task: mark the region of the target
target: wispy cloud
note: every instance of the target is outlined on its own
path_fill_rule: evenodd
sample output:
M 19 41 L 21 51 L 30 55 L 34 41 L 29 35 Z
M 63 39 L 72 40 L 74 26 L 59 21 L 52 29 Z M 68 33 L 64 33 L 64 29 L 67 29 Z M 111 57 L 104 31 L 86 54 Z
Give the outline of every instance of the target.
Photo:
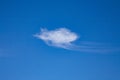
M 87 52 L 94 53 L 107 53 L 120 52 L 120 47 L 110 44 L 104 43 L 100 43 L 94 42 L 96 43 L 92 42 L 86 42 L 88 41 L 84 42 L 86 41 L 82 42 L 81 43 L 77 45 L 71 46 L 72 48 L 70 49 L 82 52 L 86 52 L 89 53 Z
M 61 28 L 53 30 L 49 30 L 42 28 L 40 32 L 40 33 L 33 35 L 39 39 L 43 40 L 47 45 L 57 47 L 66 49 L 79 51 L 84 52 L 91 52 L 100 53 L 104 53 L 111 52 L 120 51 L 120 48 L 116 47 L 116 48 L 112 46 L 99 43 L 91 42 L 85 42 L 81 41 L 80 44 L 74 45 L 76 44 L 72 44 L 81 36 L 79 36 L 74 32 L 73 32 L 66 28 Z
M 76 33 L 72 32 L 69 30 L 65 28 L 59 28 L 59 29 L 48 31 L 50 30 L 45 29 L 41 29 L 41 30 L 42 31 L 34 36 L 44 41 L 49 45 L 52 46 L 59 47 L 67 49 L 69 49 L 69 46 L 73 45 L 72 44 L 72 42 L 76 41 L 78 39 L 78 35 Z

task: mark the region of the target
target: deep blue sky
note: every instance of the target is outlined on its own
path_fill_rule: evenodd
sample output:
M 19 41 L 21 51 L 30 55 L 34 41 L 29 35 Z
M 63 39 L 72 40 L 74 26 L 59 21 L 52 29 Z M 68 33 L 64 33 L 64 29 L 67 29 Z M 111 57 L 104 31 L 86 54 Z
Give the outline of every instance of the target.
M 0 0 L 0 80 L 120 80 L 120 53 L 104 54 L 86 53 L 75 51 L 71 51 L 57 48 L 48 46 L 42 41 L 35 38 L 32 34 L 38 33 L 41 27 L 45 27 L 49 29 L 54 29 L 62 27 L 65 27 L 75 32 L 82 37 L 77 42 L 84 41 L 102 42 L 106 43 L 107 42 L 113 44 L 117 44 L 119 47 L 120 41 L 120 0 Z

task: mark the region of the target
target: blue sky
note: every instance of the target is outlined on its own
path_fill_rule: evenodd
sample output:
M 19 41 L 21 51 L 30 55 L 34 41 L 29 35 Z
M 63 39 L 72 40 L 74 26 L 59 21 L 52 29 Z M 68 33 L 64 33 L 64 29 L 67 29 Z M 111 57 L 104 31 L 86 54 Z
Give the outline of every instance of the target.
M 1 0 L 0 3 L 0 80 L 120 80 L 120 51 L 114 51 L 111 53 L 101 53 L 95 52 L 97 53 L 90 52 L 71 50 L 67 50 L 60 47 L 52 46 L 47 45 L 44 41 L 33 36 L 35 34 L 40 32 L 40 28 L 45 28 L 51 31 L 52 30 L 63 28 L 69 29 L 70 31 L 75 33 L 81 37 L 73 43 L 80 45 L 80 43 L 85 41 L 97 43 L 104 43 L 104 47 L 107 43 L 114 45 L 111 47 L 115 47 L 119 49 L 120 45 L 120 1 L 118 0 Z M 93 45 L 95 44 L 90 44 Z

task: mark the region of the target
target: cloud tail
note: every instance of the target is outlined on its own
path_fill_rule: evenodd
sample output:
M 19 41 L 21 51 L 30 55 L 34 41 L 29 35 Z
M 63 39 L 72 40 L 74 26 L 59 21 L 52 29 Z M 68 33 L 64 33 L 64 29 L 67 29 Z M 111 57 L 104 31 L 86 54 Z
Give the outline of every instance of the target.
M 104 44 L 106 43 L 102 44 L 104 43 L 99 44 L 101 43 L 96 43 L 92 44 L 86 43 L 84 44 L 83 43 L 79 44 L 80 45 L 76 44 L 78 45 L 72 44 L 68 46 L 64 46 L 65 48 L 65 49 L 77 51 L 81 52 L 85 52 L 89 53 L 87 52 L 94 53 L 107 53 L 120 52 L 120 47 L 112 45 L 113 44 Z M 90 43 L 91 43 L 91 42 L 90 41 Z

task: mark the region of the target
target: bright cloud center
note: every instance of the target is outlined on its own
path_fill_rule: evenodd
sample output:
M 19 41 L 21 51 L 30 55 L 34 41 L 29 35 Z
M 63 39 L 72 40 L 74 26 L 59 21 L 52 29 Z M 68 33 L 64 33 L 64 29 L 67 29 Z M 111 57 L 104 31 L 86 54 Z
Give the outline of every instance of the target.
M 48 42 L 52 42 L 50 43 L 58 45 L 65 44 L 72 44 L 70 43 L 74 41 L 78 38 L 77 34 L 76 34 L 73 32 L 72 32 L 69 30 L 65 28 L 61 28 L 54 30 L 50 30 L 50 31 L 46 29 L 41 29 L 41 30 L 40 34 L 37 34 L 36 37 L 38 37 L 38 38 Z

